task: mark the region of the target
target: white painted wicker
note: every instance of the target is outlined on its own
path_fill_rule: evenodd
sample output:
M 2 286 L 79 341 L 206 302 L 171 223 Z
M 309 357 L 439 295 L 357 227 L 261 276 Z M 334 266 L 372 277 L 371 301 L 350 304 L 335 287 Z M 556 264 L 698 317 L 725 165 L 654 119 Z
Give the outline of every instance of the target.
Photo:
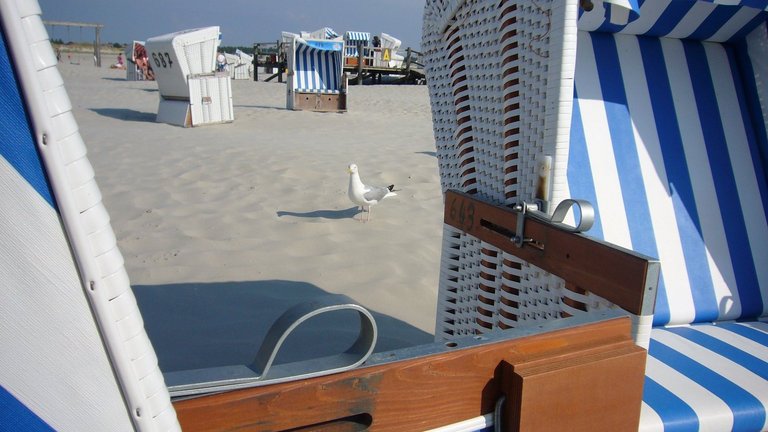
M 544 156 L 554 157 L 554 161 L 566 161 L 570 122 L 570 106 L 575 55 L 577 1 L 476 1 L 428 1 L 425 11 L 423 42 L 432 107 L 435 140 L 443 190 L 457 189 L 497 204 L 508 205 L 524 200 L 532 201 L 537 195 L 540 162 Z M 435 338 L 441 340 L 493 330 L 524 326 L 579 313 L 602 304 L 588 295 L 566 289 L 562 280 L 453 228 L 445 225 Z M 564 199 L 565 163 L 554 165 L 550 185 L 544 192 L 554 204 Z

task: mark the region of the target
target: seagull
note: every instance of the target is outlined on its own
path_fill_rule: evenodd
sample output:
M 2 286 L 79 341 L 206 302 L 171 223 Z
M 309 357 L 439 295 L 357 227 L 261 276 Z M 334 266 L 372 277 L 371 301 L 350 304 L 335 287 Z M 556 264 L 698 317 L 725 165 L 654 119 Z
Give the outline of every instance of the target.
M 366 205 L 368 208 L 368 216 L 367 220 L 370 220 L 371 210 L 371 206 L 388 197 L 397 195 L 394 191 L 394 184 L 387 187 L 381 187 L 371 186 L 363 184 L 360 178 L 357 165 L 353 163 L 349 165 L 348 170 L 350 177 L 349 182 L 348 195 L 351 201 L 360 207 L 364 213 Z M 361 221 L 363 220 L 361 215 Z

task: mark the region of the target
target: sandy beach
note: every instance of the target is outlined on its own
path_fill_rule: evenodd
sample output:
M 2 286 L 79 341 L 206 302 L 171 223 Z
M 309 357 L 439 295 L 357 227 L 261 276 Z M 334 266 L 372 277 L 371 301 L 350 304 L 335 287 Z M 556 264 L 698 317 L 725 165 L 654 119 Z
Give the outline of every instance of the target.
M 434 324 L 442 228 L 442 204 L 427 86 L 352 86 L 349 91 L 349 111 L 343 114 L 291 111 L 285 110 L 285 85 L 274 82 L 232 81 L 235 122 L 187 129 L 154 122 L 159 98 L 156 83 L 125 81 L 125 72 L 107 67 L 113 59 L 107 56 L 101 69 L 84 60 L 72 65 L 64 58 L 59 66 L 107 208 L 149 332 L 164 370 L 248 362 L 267 324 L 294 302 L 329 293 L 345 294 L 375 313 L 381 336 L 377 352 L 431 341 Z M 348 163 L 357 163 L 363 182 L 378 185 L 395 184 L 399 195 L 375 206 L 370 223 L 361 223 L 355 205 L 347 199 Z M 333 345 L 335 338 L 324 333 L 323 344 Z

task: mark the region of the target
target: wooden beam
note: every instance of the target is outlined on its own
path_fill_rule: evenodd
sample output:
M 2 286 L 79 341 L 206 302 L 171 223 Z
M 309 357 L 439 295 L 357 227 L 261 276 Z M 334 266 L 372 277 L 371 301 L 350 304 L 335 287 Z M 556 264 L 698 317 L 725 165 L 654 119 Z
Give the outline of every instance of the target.
M 502 393 L 508 394 L 507 402 L 516 406 L 507 422 L 510 430 L 520 430 L 532 422 L 531 415 L 549 417 L 549 423 L 573 430 L 637 430 L 644 372 L 645 351 L 634 344 L 630 336 L 629 318 L 618 318 L 545 333 L 411 359 L 366 367 L 338 374 L 298 381 L 230 392 L 173 402 L 181 425 L 184 431 L 248 430 L 271 431 L 294 430 L 360 430 L 385 431 L 425 430 L 469 419 L 492 412 Z M 551 390 L 558 403 L 556 410 L 540 400 Z M 561 383 L 570 379 L 572 373 L 576 378 L 573 384 Z M 572 425 L 587 425 L 585 429 L 571 428 Z
M 44 25 L 59 26 L 79 27 L 83 27 L 104 28 L 104 25 L 99 23 L 77 22 L 64 21 L 48 20 L 43 20 Z
M 515 234 L 518 213 L 507 207 L 497 206 L 460 192 L 450 190 L 446 192 L 444 222 L 452 226 L 558 276 L 575 285 L 600 296 L 636 315 L 648 315 L 653 312 L 658 276 L 658 262 L 629 250 L 590 238 L 585 235 L 569 232 L 530 217 L 525 219 L 523 237 L 534 241 L 521 247 L 516 246 L 512 238 Z

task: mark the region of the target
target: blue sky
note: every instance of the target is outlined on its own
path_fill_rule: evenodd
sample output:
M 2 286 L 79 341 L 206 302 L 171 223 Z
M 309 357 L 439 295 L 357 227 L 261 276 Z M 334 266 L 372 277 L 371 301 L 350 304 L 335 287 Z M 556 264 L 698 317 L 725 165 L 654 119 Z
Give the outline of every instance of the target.
M 327 26 L 339 33 L 352 30 L 377 34 L 385 32 L 403 41 L 403 47 L 419 48 L 424 0 L 390 0 L 377 2 L 368 0 L 339 0 L 331 1 L 309 0 L 275 0 L 271 1 L 231 0 L 38 0 L 43 12 L 43 19 L 52 20 L 103 23 L 104 27 L 102 34 L 102 41 L 124 43 L 181 30 L 213 25 L 220 25 L 223 45 L 250 45 L 255 42 L 277 41 L 282 31 L 311 31 Z M 56 27 L 52 29 L 48 27 L 49 35 L 53 38 L 76 41 L 93 41 L 93 30 L 87 29 Z

